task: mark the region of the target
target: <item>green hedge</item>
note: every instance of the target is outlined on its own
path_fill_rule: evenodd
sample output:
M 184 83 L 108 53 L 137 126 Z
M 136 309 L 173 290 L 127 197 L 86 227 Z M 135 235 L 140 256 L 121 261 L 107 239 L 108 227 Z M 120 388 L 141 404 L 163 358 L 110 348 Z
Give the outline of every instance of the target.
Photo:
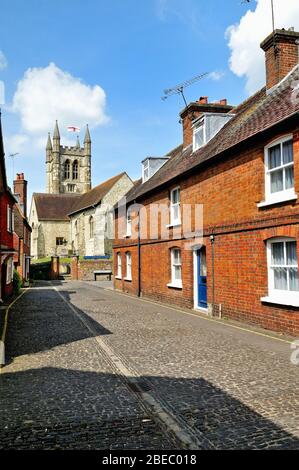
M 14 270 L 13 275 L 13 290 L 14 294 L 18 294 L 19 293 L 22 286 L 22 280 L 19 274 L 16 270 Z

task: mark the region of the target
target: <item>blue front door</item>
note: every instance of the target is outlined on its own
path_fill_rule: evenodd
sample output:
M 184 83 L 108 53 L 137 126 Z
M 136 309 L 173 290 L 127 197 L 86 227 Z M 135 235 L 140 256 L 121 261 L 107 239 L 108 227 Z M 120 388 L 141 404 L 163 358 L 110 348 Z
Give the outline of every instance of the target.
M 205 308 L 207 308 L 207 287 L 206 264 L 206 252 L 204 246 L 202 249 L 197 251 L 197 273 L 198 295 L 198 307 Z

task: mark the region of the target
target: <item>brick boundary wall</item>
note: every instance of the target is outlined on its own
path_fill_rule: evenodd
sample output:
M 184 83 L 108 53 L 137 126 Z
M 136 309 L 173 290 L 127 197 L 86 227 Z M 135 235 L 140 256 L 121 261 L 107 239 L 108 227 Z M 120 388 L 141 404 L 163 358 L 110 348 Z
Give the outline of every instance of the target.
M 52 256 L 51 259 L 50 275 L 50 279 L 52 280 L 56 280 L 59 279 L 59 257 L 57 256 Z
M 97 270 L 113 270 L 113 264 L 112 260 L 87 260 L 81 261 L 77 256 L 73 256 L 71 263 L 71 274 L 72 280 L 81 280 L 90 281 L 94 280 L 94 271 Z M 101 276 L 96 277 L 103 280 L 109 278 L 104 275 Z

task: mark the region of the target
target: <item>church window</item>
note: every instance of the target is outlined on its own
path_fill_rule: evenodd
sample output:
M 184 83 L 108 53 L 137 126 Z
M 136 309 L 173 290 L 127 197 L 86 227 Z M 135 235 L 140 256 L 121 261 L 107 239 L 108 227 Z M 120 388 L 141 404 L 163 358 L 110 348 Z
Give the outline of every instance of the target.
M 61 246 L 64 245 L 64 238 L 62 237 L 56 237 L 56 244 L 57 246 Z
M 94 236 L 94 218 L 91 216 L 90 215 L 89 222 L 90 238 L 91 240 Z
M 77 180 L 78 178 L 78 162 L 76 159 L 73 164 L 72 175 L 72 179 Z
M 68 160 L 66 160 L 64 167 L 64 177 L 65 179 L 69 179 L 70 177 L 70 161 Z
M 70 192 L 75 192 L 75 185 L 73 184 L 68 184 L 67 187 L 67 191 Z

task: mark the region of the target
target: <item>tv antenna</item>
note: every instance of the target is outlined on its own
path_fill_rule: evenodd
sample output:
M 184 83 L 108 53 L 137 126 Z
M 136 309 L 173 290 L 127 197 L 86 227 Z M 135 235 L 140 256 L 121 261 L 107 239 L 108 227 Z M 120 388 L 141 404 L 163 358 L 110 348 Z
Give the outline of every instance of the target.
M 274 0 L 271 0 L 271 5 L 272 21 L 272 29 L 274 33 L 275 27 L 275 19 L 274 4 Z M 251 0 L 243 0 L 242 3 L 243 4 L 247 3 L 251 3 Z
M 184 89 L 208 75 L 208 72 L 206 72 L 192 78 L 192 79 L 186 81 L 172 88 L 162 90 L 164 91 L 164 96 L 160 97 L 163 101 L 167 99 L 169 97 L 175 94 L 180 94 L 182 97 L 184 101 L 186 108 L 187 106 L 187 102 L 184 93 Z
M 10 154 L 9 155 L 9 156 L 12 160 L 12 180 L 14 180 L 14 160 L 17 155 L 19 155 L 19 154 L 17 151 L 16 153 Z

